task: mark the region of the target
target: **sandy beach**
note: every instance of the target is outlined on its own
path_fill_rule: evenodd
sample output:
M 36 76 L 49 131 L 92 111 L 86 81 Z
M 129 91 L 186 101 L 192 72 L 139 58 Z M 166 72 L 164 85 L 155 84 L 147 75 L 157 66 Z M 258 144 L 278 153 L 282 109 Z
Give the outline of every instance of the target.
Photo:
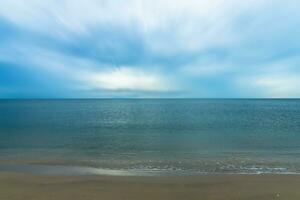
M 163 200 L 190 199 L 221 200 L 249 199 L 262 200 L 280 199 L 293 200 L 300 200 L 300 176 L 296 175 L 210 175 L 183 177 L 131 177 L 109 176 L 42 176 L 14 173 L 10 173 L 0 172 L 0 200 L 66 200 L 70 199 L 75 200 L 94 200 L 98 199 L 113 200 Z

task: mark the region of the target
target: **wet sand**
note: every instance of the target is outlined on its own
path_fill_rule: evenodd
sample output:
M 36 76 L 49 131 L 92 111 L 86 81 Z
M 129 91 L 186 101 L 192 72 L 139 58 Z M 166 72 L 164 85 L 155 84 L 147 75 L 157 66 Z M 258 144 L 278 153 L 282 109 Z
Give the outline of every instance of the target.
M 107 176 L 43 176 L 15 173 L 10 173 L 0 172 L 0 199 L 5 200 L 97 200 L 101 199 L 106 200 L 182 200 L 190 199 L 205 200 L 238 200 L 243 199 L 248 200 L 252 199 L 257 200 L 266 200 L 277 199 L 296 200 L 300 199 L 300 175 L 209 175 L 182 177 L 141 177 Z

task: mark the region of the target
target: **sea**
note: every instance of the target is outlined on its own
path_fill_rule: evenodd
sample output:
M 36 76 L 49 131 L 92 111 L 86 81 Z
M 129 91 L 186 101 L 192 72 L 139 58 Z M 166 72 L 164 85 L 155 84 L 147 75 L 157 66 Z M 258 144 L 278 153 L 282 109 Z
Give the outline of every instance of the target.
M 208 174 L 300 174 L 300 100 L 296 99 L 53 99 L 33 100 L 26 100 L 0 100 L 0 171 L 26 171 L 47 174 L 97 174 L 126 175 L 183 175 Z

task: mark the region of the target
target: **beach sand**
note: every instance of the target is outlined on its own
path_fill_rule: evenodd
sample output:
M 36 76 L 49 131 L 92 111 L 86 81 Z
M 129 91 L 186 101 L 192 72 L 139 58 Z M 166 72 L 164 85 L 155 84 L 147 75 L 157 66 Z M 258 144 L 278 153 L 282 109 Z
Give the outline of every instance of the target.
M 271 200 L 275 199 L 300 200 L 300 175 L 210 175 L 183 177 L 132 177 L 110 176 L 41 176 L 24 174 L 0 172 L 0 199 L 5 200 L 97 200 L 101 199 L 106 200 L 182 200 L 190 199 L 205 200 L 238 200 L 242 199 L 249 200 Z

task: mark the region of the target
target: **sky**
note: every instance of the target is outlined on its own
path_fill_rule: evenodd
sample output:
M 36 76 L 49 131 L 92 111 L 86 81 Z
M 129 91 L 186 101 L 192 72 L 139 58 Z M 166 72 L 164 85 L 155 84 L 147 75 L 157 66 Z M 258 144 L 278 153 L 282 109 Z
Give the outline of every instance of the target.
M 300 0 L 143 0 L 0 0 L 0 98 L 295 98 L 300 97 Z

